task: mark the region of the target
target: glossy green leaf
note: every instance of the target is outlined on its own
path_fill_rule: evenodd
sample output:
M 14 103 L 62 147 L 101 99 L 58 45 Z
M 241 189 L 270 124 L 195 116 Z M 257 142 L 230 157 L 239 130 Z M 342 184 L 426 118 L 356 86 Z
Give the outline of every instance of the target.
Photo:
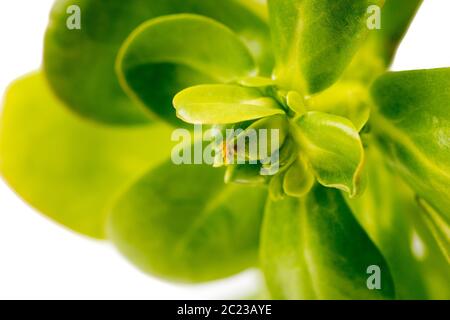
M 276 76 L 284 87 L 302 92 L 315 93 L 325 89 L 334 83 L 351 61 L 353 56 L 368 33 L 367 22 L 367 11 L 370 5 L 382 5 L 383 0 L 350 0 L 346 1 L 326 0 L 268 0 L 269 9 L 275 52 L 277 60 Z
M 341 194 L 338 190 L 329 189 L 317 185 L 305 198 L 286 198 L 280 201 L 268 201 L 263 225 L 261 245 L 261 256 L 262 266 L 270 293 L 274 299 L 389 299 L 394 298 L 394 287 L 388 267 L 383 257 L 353 216 Z M 380 270 L 380 281 L 381 289 L 369 289 L 367 285 L 368 278 L 372 275 L 366 272 L 370 266 L 378 266 Z
M 262 96 L 259 90 L 252 88 L 248 88 L 235 85 L 198 85 L 200 86 L 191 87 L 182 91 L 174 97 L 173 104 L 177 112 L 177 116 L 185 122 L 196 124 L 227 124 L 256 119 L 278 114 L 284 114 L 283 110 L 274 99 Z
M 109 206 L 127 184 L 153 166 L 163 161 L 170 153 L 170 128 L 163 125 L 151 125 L 147 127 L 128 129 L 105 127 L 85 122 L 72 114 L 53 96 L 42 74 L 33 74 L 14 83 L 7 92 L 0 124 L 0 170 L 7 183 L 25 200 L 36 209 L 62 224 L 78 232 L 98 238 L 104 238 L 104 226 Z
M 109 226 L 109 235 L 120 251 L 142 270 L 171 280 L 187 282 L 207 281 L 229 276 L 257 264 L 260 228 L 266 193 L 263 189 L 232 184 L 225 185 L 223 181 L 224 170 L 216 169 L 206 165 L 177 165 L 167 162 L 155 170 L 151 171 L 134 184 L 118 202 L 111 215 Z
M 166 119 L 177 120 L 172 108 L 168 105 L 163 103 L 159 105 L 151 98 L 156 96 L 153 88 L 155 81 L 143 83 L 141 78 L 136 76 L 136 71 L 162 64 L 178 65 L 192 70 L 195 74 L 199 73 L 205 75 L 205 82 L 218 82 L 227 83 L 256 73 L 256 66 L 248 49 L 233 31 L 212 19 L 201 16 L 189 14 L 178 14 L 152 19 L 142 25 L 133 32 L 122 47 L 118 60 L 117 70 L 125 90 L 137 98 L 142 98 L 142 102 L 147 105 L 159 116 Z M 184 89 L 186 85 L 181 85 L 170 88 L 175 95 L 177 89 Z
M 397 299 L 450 299 L 450 289 L 448 285 L 450 281 L 450 270 L 449 265 L 442 254 L 437 243 L 433 238 L 433 230 L 427 227 L 425 212 L 420 209 L 415 200 L 414 192 L 391 170 L 386 166 L 384 156 L 372 142 L 366 152 L 368 179 L 367 188 L 361 197 L 354 199 L 347 199 L 350 206 L 361 224 L 382 252 L 388 263 L 395 283 Z
M 393 73 L 389 73 L 380 78 L 373 86 L 372 93 L 377 106 L 377 111 L 373 115 L 373 129 L 379 138 L 386 152 L 395 164 L 395 168 L 418 194 L 442 214 L 448 223 L 450 219 L 450 93 L 450 68 L 448 69 L 422 70 Z
M 144 123 L 148 121 L 146 109 L 134 102 L 124 93 L 115 74 L 114 65 L 120 47 L 132 31 L 147 20 L 165 15 L 184 13 L 192 13 L 210 17 L 230 27 L 245 42 L 260 66 L 262 73 L 268 74 L 272 67 L 271 49 L 268 28 L 264 20 L 257 11 L 262 10 L 257 4 L 251 9 L 240 0 L 215 1 L 211 0 L 110 0 L 106 1 L 90 0 L 58 0 L 53 7 L 45 41 L 44 68 L 51 85 L 59 97 L 78 113 L 91 119 L 116 124 Z M 170 108 L 172 96 L 180 89 L 210 80 L 186 67 L 180 67 L 170 64 L 161 63 L 154 65 L 146 65 L 133 71 L 133 87 L 135 92 L 144 92 L 140 100 L 151 101 L 151 109 Z M 77 5 L 81 12 L 81 29 L 70 30 L 67 26 L 67 8 L 72 5 Z M 186 43 L 179 51 L 185 50 L 190 43 Z
M 344 118 L 330 114 L 319 112 L 308 112 L 296 121 L 296 126 L 295 137 L 300 146 L 300 153 L 304 155 L 314 172 L 319 182 L 323 185 L 329 187 L 337 188 L 349 193 L 351 196 L 355 196 L 361 192 L 361 177 L 364 160 L 364 150 L 358 132 L 350 121 Z

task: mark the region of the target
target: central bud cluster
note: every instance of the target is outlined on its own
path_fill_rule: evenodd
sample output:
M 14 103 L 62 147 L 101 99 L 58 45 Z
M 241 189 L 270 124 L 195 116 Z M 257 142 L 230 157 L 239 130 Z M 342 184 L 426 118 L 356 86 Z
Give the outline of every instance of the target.
M 214 154 L 210 163 L 216 167 L 227 166 L 225 181 L 246 184 L 268 184 L 271 196 L 276 199 L 287 195 L 297 197 L 305 195 L 312 187 L 316 180 L 323 185 L 340 189 L 354 196 L 359 193 L 362 168 L 364 160 L 363 147 L 358 133 L 367 122 L 369 106 L 366 91 L 353 83 L 343 83 L 312 97 L 303 95 L 296 91 L 282 90 L 273 79 L 258 77 L 241 79 L 234 84 L 224 84 L 202 85 L 187 88 L 176 95 L 173 102 L 179 118 L 191 124 L 212 126 L 205 139 L 212 142 L 209 148 Z

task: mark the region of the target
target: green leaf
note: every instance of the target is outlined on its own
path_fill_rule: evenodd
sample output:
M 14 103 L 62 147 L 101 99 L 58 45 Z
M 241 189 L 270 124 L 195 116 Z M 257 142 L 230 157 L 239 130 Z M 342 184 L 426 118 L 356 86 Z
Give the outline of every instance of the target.
M 110 0 L 106 1 L 90 0 L 57 0 L 53 8 L 45 40 L 44 68 L 51 85 L 59 97 L 78 113 L 90 119 L 115 124 L 139 124 L 148 122 L 148 111 L 128 97 L 122 89 L 116 76 L 114 66 L 120 47 L 133 30 L 146 21 L 159 16 L 182 13 L 190 13 L 208 16 L 230 27 L 244 41 L 261 68 L 262 73 L 268 74 L 272 67 L 271 49 L 268 28 L 265 22 L 256 11 L 236 0 L 218 1 L 190 0 Z M 144 86 L 148 91 L 143 98 L 151 99 L 153 108 L 161 108 L 165 106 L 170 110 L 171 100 L 175 93 L 173 89 L 182 86 L 178 90 L 205 81 L 205 77 L 187 68 L 164 64 L 158 64 L 137 69 L 134 73 L 139 93 Z M 70 5 L 78 5 L 81 11 L 81 30 L 69 30 L 66 23 L 69 16 L 66 11 Z M 186 50 L 187 42 L 179 51 Z
M 350 121 L 344 118 L 330 114 L 319 112 L 309 112 L 296 120 L 296 124 L 295 137 L 300 146 L 300 153 L 306 157 L 318 180 L 323 185 L 329 187 L 337 188 L 349 193 L 352 197 L 358 195 L 361 190 L 361 177 L 364 160 L 364 150 L 358 132 Z
M 127 70 L 135 68 L 141 65 L 164 63 L 183 64 L 199 71 L 221 82 L 227 82 L 236 81 L 238 78 L 248 76 L 256 72 L 256 67 L 250 52 L 245 45 L 234 32 L 224 25 L 204 16 L 189 14 L 176 14 L 152 19 L 143 24 L 130 35 L 122 48 L 121 56 L 119 58 L 120 65 L 118 69 L 126 74 Z
M 182 91 L 174 97 L 173 104 L 177 111 L 177 116 L 185 122 L 196 124 L 227 124 L 256 119 L 278 114 L 284 114 L 283 110 L 274 99 L 262 96 L 259 90 L 252 88 L 248 88 L 235 85 L 198 85 L 200 86 L 191 87 Z
M 450 264 L 450 225 L 444 221 L 436 211 L 422 199 L 418 199 L 419 203 L 423 210 L 426 214 L 424 219 L 430 229 L 432 234 L 443 254 L 448 263 Z
M 382 5 L 383 0 L 352 0 L 346 1 L 324 0 L 268 0 L 275 52 L 277 63 L 276 75 L 281 84 L 288 89 L 296 90 L 302 92 L 314 93 L 324 90 L 335 82 L 350 62 L 368 32 L 367 23 L 367 8 L 372 5 Z
M 263 166 L 265 174 L 270 175 L 275 175 L 271 182 L 275 183 L 275 185 L 277 185 L 276 189 L 283 190 L 283 182 L 284 172 L 297 160 L 298 156 L 298 147 L 296 143 L 293 138 L 289 135 L 286 139 L 278 154 L 278 160 L 274 157 L 269 160 L 268 162 L 264 161 Z M 276 184 L 274 181 L 277 175 L 279 180 Z M 284 193 L 276 191 L 276 193 L 283 194 Z
M 126 185 L 150 168 L 163 161 L 170 153 L 170 128 L 163 125 L 151 125 L 146 127 L 130 129 L 99 126 L 84 121 L 75 116 L 53 96 L 43 76 L 39 73 L 30 75 L 14 83 L 7 92 L 0 124 L 0 170 L 7 183 L 25 200 L 35 208 L 58 222 L 78 232 L 97 238 L 105 237 L 104 226 L 109 206 Z
M 302 159 L 298 159 L 298 160 L 294 162 L 286 172 L 283 183 L 283 189 L 286 194 L 293 197 L 299 197 L 303 196 L 309 192 L 313 186 L 315 181 L 314 177 L 308 169 L 306 165 Z
M 378 46 L 378 50 L 381 54 L 385 63 L 388 68 L 402 39 L 408 29 L 410 24 L 423 1 L 424 0 L 387 0 L 381 11 L 382 26 L 380 30 L 375 30 L 372 32 L 370 37 L 376 41 Z
M 257 264 L 260 228 L 266 193 L 263 188 L 238 186 L 234 184 L 225 185 L 223 181 L 224 169 L 215 169 L 206 165 L 185 165 L 177 166 L 169 162 L 151 171 L 130 188 L 118 202 L 111 215 L 109 225 L 109 233 L 112 240 L 123 254 L 144 271 L 175 281 L 192 282 L 207 281 L 229 276 Z
M 225 183 L 249 184 L 253 185 L 264 184 L 267 182 L 268 176 L 261 175 L 261 164 L 241 164 L 239 165 L 229 165 L 226 170 L 225 177 Z
M 254 76 L 249 76 L 251 77 L 246 77 L 238 81 L 238 84 L 246 87 L 257 88 L 262 88 L 264 89 L 268 87 L 276 86 L 276 81 L 270 78 Z
M 385 5 L 381 8 L 380 17 L 380 29 L 371 30 L 366 40 L 355 56 L 342 77 L 344 81 L 358 81 L 369 84 L 388 69 L 395 55 L 397 49 L 410 24 L 423 0 L 386 0 Z
M 290 125 L 286 115 L 275 115 L 261 119 L 254 122 L 239 134 L 233 142 L 239 146 L 240 143 L 248 143 L 249 138 L 256 137 L 253 143 L 257 146 L 254 153 L 250 152 L 249 148 L 245 148 L 249 160 L 266 160 L 282 147 L 287 138 L 288 138 Z M 278 132 L 277 136 L 272 137 L 273 130 L 277 130 Z M 272 141 L 273 137 L 277 140 Z
M 366 87 L 356 82 L 339 82 L 319 94 L 308 97 L 307 102 L 308 109 L 323 112 L 330 113 L 349 119 L 354 125 L 358 132 L 362 129 L 367 122 L 369 118 L 371 106 L 370 95 Z
M 433 237 L 433 229 L 427 227 L 427 215 L 420 209 L 415 200 L 415 194 L 395 173 L 386 166 L 384 155 L 372 142 L 366 151 L 368 179 L 366 190 L 361 197 L 354 199 L 347 199 L 358 220 L 382 252 L 388 263 L 395 283 L 397 299 L 450 299 L 450 289 L 447 285 L 450 281 L 450 271 L 448 263 L 442 254 L 437 243 Z M 441 221 L 440 226 L 444 226 Z
M 377 80 L 372 89 L 372 94 L 377 105 L 377 110 L 373 115 L 373 129 L 381 142 L 384 149 L 394 164 L 396 169 L 416 192 L 442 214 L 448 224 L 450 220 L 450 93 L 450 68 L 445 69 L 423 70 L 392 73 L 388 73 Z
M 192 70 L 194 74 L 203 74 L 206 83 L 219 82 L 226 83 L 235 81 L 240 78 L 256 73 L 256 67 L 248 49 L 235 33 L 223 25 L 209 18 L 190 14 L 178 14 L 152 19 L 142 25 L 133 32 L 123 46 L 119 55 L 117 68 L 120 79 L 125 90 L 139 99 L 159 116 L 176 124 L 180 122 L 176 117 L 171 106 L 154 99 L 157 95 L 152 87 L 157 80 L 151 82 L 140 76 L 139 71 L 153 69 L 162 64 L 175 65 Z M 189 86 L 189 82 L 176 84 L 170 88 L 174 95 L 179 91 Z
M 305 198 L 286 198 L 280 201 L 269 201 L 266 207 L 262 233 L 261 248 L 261 256 L 262 266 L 270 293 L 274 299 L 394 299 L 394 287 L 389 269 L 382 255 L 355 219 L 339 191 L 317 185 Z M 381 289 L 369 290 L 367 286 L 368 278 L 372 275 L 367 273 L 368 266 L 378 266 L 380 270 Z
M 268 16 L 266 0 L 235 0 L 244 6 L 250 9 L 263 19 L 264 21 L 268 21 Z
M 272 177 L 269 184 L 269 194 L 271 199 L 276 200 L 280 200 L 284 198 L 286 194 L 285 193 L 283 187 L 283 183 L 285 175 L 285 171 L 284 170 L 280 170 L 279 172 L 272 176 Z
M 235 165 L 231 165 L 227 166 L 227 170 L 225 174 L 225 183 L 251 184 L 252 185 L 264 184 L 267 182 L 268 176 L 261 175 L 261 164 L 237 164 Z
M 306 113 L 307 111 L 305 103 L 305 98 L 297 92 L 295 91 L 289 91 L 286 96 L 286 103 L 291 110 L 296 114 L 300 116 Z

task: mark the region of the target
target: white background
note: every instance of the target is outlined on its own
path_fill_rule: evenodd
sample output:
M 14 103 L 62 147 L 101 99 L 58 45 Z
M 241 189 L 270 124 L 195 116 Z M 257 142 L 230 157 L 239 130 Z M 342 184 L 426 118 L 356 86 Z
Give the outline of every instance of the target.
M 0 299 L 188 299 L 201 299 L 234 298 L 237 291 L 242 295 L 256 291 L 259 275 L 254 272 L 247 272 L 231 280 L 198 286 L 179 285 L 167 283 L 140 273 L 116 252 L 109 244 L 92 240 L 75 234 L 55 224 L 39 214 L 25 204 L 0 180 Z M 39 67 L 41 59 L 42 40 L 52 0 L 0 0 L 0 95 L 13 79 Z M 450 0 L 426 0 L 414 22 L 398 53 L 393 69 L 398 70 L 444 67 L 450 67 Z

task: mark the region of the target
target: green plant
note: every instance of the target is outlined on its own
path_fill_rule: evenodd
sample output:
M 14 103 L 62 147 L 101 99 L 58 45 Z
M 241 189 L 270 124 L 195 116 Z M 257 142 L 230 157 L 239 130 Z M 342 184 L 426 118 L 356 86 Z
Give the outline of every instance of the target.
M 43 70 L 15 82 L 7 92 L 0 124 L 0 168 L 5 181 L 31 205 L 65 226 L 92 237 L 111 240 L 123 254 L 144 271 L 175 281 L 195 282 L 219 279 L 253 266 L 263 269 L 271 298 L 343 299 L 450 298 L 450 257 L 449 212 L 450 158 L 450 69 L 386 72 L 398 46 L 421 0 L 268 0 L 268 5 L 257 0 L 107 0 L 57 0 L 54 6 L 46 36 Z M 206 165 L 174 165 L 170 160 L 170 135 L 174 127 L 191 128 L 190 123 L 213 125 L 222 129 L 231 126 L 281 129 L 280 172 L 269 178 L 261 176 L 253 164 L 216 168 Z M 382 6 L 382 29 L 373 31 L 366 28 L 368 6 Z M 82 13 L 82 28 L 76 31 L 66 28 L 68 6 L 79 5 Z M 374 265 L 380 268 L 382 287 L 378 290 L 367 289 L 367 268 Z

